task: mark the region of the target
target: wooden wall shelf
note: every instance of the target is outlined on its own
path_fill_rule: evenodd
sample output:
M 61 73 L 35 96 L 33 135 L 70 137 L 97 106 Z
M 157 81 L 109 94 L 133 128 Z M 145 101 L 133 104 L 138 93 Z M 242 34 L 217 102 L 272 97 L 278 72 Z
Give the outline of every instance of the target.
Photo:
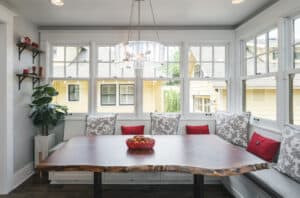
M 31 45 L 23 43 L 18 43 L 17 45 L 18 49 L 19 61 L 21 58 L 21 56 L 24 51 L 24 50 L 28 50 L 28 51 L 32 52 L 32 59 L 34 65 L 35 59 L 36 57 L 41 54 L 45 52 L 43 51 L 38 48 L 36 48 Z
M 21 89 L 21 85 L 23 81 L 27 78 L 31 79 L 32 81 L 32 87 L 34 88 L 37 83 L 39 86 L 41 79 L 41 78 L 35 74 L 16 74 L 16 75 L 18 78 L 19 83 L 18 81 L 19 88 L 18 86 L 19 91 Z

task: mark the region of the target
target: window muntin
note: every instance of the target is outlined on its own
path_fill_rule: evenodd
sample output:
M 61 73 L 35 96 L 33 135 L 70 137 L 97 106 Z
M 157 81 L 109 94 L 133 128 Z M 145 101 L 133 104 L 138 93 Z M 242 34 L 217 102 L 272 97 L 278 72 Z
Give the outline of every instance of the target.
M 143 83 L 143 110 L 145 113 L 154 112 L 180 112 L 181 110 L 181 105 L 180 101 L 181 101 L 180 81 L 178 80 L 173 81 L 171 80 L 144 80 Z
M 189 111 L 192 113 L 212 113 L 218 111 L 226 111 L 227 109 L 227 83 L 224 81 L 209 81 L 191 80 L 189 86 L 189 102 L 190 106 Z
M 189 57 L 188 55 L 189 62 L 189 77 L 192 78 L 225 78 L 226 60 L 226 47 L 224 46 L 214 46 L 206 45 L 208 46 L 203 45 L 205 46 L 191 46 L 189 50 Z
M 97 80 L 97 112 L 100 113 L 134 113 L 135 109 L 135 82 L 131 80 L 116 80 L 110 79 L 112 80 L 106 79 L 108 80 Z
M 52 63 L 52 77 L 55 78 L 88 78 L 89 76 L 90 58 L 90 47 L 88 46 L 53 46 L 52 49 L 52 56 L 53 54 L 51 65 Z
M 80 85 L 78 84 L 69 84 L 68 87 L 68 101 L 70 102 L 74 101 L 72 102 L 76 102 L 80 101 Z
M 263 74 L 271 72 L 277 72 L 278 68 L 278 55 L 279 51 L 278 46 L 278 30 L 279 29 L 275 28 L 266 33 L 259 35 L 253 39 L 250 40 L 245 43 L 245 53 L 244 62 L 247 76 L 250 76 Z
M 88 111 L 88 96 L 89 84 L 87 80 L 53 80 L 52 83 L 53 87 L 59 92 L 59 95 L 53 98 L 53 103 L 56 104 L 63 105 L 67 106 L 70 113 L 87 113 Z M 71 91 L 75 94 L 72 96 L 72 99 L 80 99 L 78 100 L 70 100 L 70 86 L 74 86 L 75 90 Z
M 246 80 L 245 85 L 245 109 L 247 112 L 251 112 L 253 116 L 265 119 L 274 120 L 276 120 L 276 116 L 277 112 L 276 111 L 277 107 L 276 102 L 276 98 L 277 93 L 276 86 L 276 78 L 272 76 L 273 77 L 259 78 Z
M 132 64 L 120 63 L 116 63 L 115 60 L 115 47 L 113 46 L 98 46 L 97 71 L 97 77 L 100 78 L 131 78 L 135 77 L 135 75 L 134 68 L 130 65 Z

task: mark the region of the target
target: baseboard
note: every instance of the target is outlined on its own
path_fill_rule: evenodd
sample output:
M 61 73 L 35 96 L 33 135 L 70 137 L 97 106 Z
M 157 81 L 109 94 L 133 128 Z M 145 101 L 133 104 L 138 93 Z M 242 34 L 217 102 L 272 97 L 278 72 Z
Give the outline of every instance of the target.
M 16 189 L 19 186 L 23 183 L 34 174 L 34 167 L 33 169 L 34 165 L 33 162 L 31 162 L 26 165 L 26 166 L 19 170 L 14 174 L 13 186 L 12 190 Z

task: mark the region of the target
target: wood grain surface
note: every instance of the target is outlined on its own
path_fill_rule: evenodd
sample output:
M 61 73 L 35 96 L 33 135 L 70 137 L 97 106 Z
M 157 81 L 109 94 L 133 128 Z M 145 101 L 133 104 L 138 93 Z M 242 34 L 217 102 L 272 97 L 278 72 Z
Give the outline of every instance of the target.
M 153 150 L 147 151 L 129 151 L 125 142 L 130 136 L 124 136 L 112 135 L 114 136 L 77 137 L 73 138 L 63 147 L 55 152 L 49 157 L 38 165 L 38 169 L 49 171 L 80 171 L 105 172 L 179 172 L 211 176 L 229 176 L 243 174 L 249 172 L 268 168 L 268 163 L 249 153 L 242 148 L 233 145 L 227 142 L 215 135 L 195 135 L 149 136 L 157 140 Z

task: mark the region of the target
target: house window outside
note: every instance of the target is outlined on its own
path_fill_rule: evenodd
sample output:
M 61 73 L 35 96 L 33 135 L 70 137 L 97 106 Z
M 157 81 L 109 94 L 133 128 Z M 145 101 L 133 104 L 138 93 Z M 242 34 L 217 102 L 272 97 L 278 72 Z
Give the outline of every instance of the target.
M 134 105 L 134 85 L 132 84 L 120 84 L 119 87 L 119 104 L 122 105 Z
M 90 61 L 90 47 L 86 45 L 55 45 L 51 47 L 52 52 L 51 65 L 51 70 L 49 78 L 52 82 L 52 85 L 59 91 L 59 96 L 55 97 L 53 101 L 54 103 L 67 106 L 70 113 L 88 113 L 89 97 L 89 83 Z
M 211 99 L 210 101 L 210 96 L 206 96 L 197 95 L 193 96 L 193 112 L 202 112 L 200 113 L 207 112 L 211 112 L 210 107 Z
M 116 105 L 116 85 L 114 84 L 105 84 L 101 85 L 101 105 L 104 106 L 112 106 Z
M 80 101 L 80 86 L 75 84 L 69 84 L 68 87 L 68 98 L 69 102 L 73 102 L 71 101 L 75 102 Z

